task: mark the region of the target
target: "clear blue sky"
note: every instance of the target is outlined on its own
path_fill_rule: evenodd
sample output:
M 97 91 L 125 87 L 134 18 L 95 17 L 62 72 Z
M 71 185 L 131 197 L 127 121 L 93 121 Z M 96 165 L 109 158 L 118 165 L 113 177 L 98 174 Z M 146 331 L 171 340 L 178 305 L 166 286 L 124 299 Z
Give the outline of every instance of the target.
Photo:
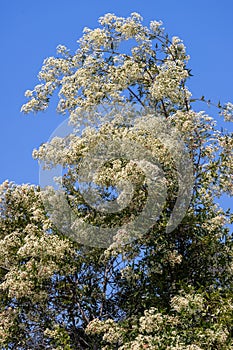
M 97 21 L 98 17 L 108 12 L 114 13 L 121 16 L 127 16 L 132 12 L 139 12 L 144 18 L 146 24 L 153 19 L 162 20 L 167 31 L 171 36 L 176 35 L 182 38 L 191 57 L 190 66 L 194 75 L 189 85 L 195 97 L 203 95 L 216 101 L 221 100 L 221 102 L 233 101 L 233 0 L 227 0 L 201 0 L 160 1 L 152 0 L 87 0 L 83 1 L 75 0 L 40 0 L 36 1 L 28 0 L 2 0 L 0 5 L 1 61 L 1 83 L 0 87 L 1 105 L 0 160 L 0 183 L 6 179 L 10 179 L 18 183 L 38 183 L 38 166 L 31 156 L 32 150 L 48 139 L 52 132 L 60 123 L 64 117 L 57 115 L 52 107 L 45 113 L 26 116 L 20 113 L 21 105 L 25 102 L 24 91 L 33 88 L 37 81 L 37 76 L 44 58 L 54 54 L 57 44 L 64 44 L 74 50 L 77 48 L 76 40 L 82 35 L 84 25 L 93 28 L 98 25 Z

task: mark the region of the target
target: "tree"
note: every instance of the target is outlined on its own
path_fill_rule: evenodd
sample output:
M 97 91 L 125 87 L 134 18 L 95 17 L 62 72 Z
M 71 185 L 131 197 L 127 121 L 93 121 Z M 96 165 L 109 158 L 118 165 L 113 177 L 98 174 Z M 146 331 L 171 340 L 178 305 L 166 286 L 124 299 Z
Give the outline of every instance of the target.
M 58 165 L 63 165 L 64 174 L 57 180 L 63 191 L 29 185 L 16 185 L 7 181 L 1 185 L 0 257 L 1 297 L 0 340 L 2 349 L 177 349 L 231 349 L 233 345 L 232 312 L 232 283 L 233 261 L 232 238 L 229 225 L 232 221 L 232 214 L 218 205 L 215 199 L 224 194 L 233 195 L 233 137 L 227 130 L 219 130 L 213 118 L 194 109 L 195 101 L 185 84 L 192 74 L 187 66 L 189 57 L 181 40 L 176 37 L 169 39 L 160 22 L 152 21 L 149 28 L 144 26 L 140 15 L 133 13 L 128 19 L 108 14 L 98 20 L 101 27 L 93 30 L 85 28 L 77 52 L 73 54 L 64 46 L 58 46 L 58 57 L 47 57 L 39 74 L 40 84 L 25 93 L 29 100 L 22 108 L 23 113 L 44 111 L 48 107 L 51 96 L 57 92 L 59 97 L 58 112 L 68 115 L 75 130 L 64 138 L 55 137 L 34 151 L 33 156 L 50 169 Z M 232 121 L 233 104 L 217 105 L 225 121 Z

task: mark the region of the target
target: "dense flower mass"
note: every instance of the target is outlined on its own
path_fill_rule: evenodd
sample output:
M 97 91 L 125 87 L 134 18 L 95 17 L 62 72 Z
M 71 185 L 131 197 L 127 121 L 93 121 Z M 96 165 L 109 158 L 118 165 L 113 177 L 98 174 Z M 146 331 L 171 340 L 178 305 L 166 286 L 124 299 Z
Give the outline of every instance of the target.
M 79 41 L 80 47 L 73 56 L 66 47 L 59 45 L 57 52 L 62 56 L 58 58 L 52 57 L 46 59 L 39 75 L 41 84 L 37 85 L 33 91 L 27 90 L 26 95 L 31 100 L 22 107 L 23 112 L 37 111 L 47 109 L 50 97 L 56 88 L 59 88 L 59 98 L 58 111 L 62 113 L 68 111 L 72 122 L 77 122 L 80 118 L 82 111 L 104 102 L 124 103 L 129 100 L 135 99 L 143 105 L 162 105 L 161 99 L 168 109 L 175 104 L 182 105 L 189 98 L 190 94 L 184 85 L 185 80 L 189 75 L 186 65 L 189 58 L 185 52 L 185 48 L 181 40 L 175 36 L 170 42 L 166 39 L 160 22 L 152 21 L 149 29 L 141 24 L 141 16 L 135 13 L 126 19 L 109 14 L 99 19 L 102 28 L 93 29 L 85 28 L 83 37 Z M 120 52 L 121 44 L 126 40 L 131 41 L 129 53 Z M 155 42 L 158 47 L 155 51 L 154 49 Z M 138 93 L 134 90 L 136 85 Z
M 85 28 L 74 54 L 64 45 L 57 46 L 57 56 L 46 58 L 38 75 L 39 84 L 24 94 L 29 100 L 21 107 L 24 113 L 37 112 L 46 110 L 54 94 L 58 93 L 59 101 L 57 107 L 59 113 L 68 115 L 73 131 L 64 137 L 56 136 L 33 151 L 33 157 L 42 163 L 45 169 L 53 169 L 60 165 L 63 169 L 62 175 L 56 180 L 62 191 L 25 184 L 19 185 L 6 181 L 0 185 L 0 345 L 3 350 L 50 349 L 157 350 L 229 350 L 233 348 L 233 249 L 231 229 L 233 214 L 219 205 L 217 199 L 224 195 L 233 196 L 233 135 L 226 130 L 219 129 L 215 117 L 194 109 L 195 101 L 186 85 L 191 76 L 188 66 L 189 58 L 182 40 L 175 36 L 171 40 L 165 32 L 161 21 L 152 21 L 148 27 L 144 26 L 142 17 L 134 12 L 126 19 L 109 13 L 99 19 L 99 27 L 95 29 Z M 228 123 L 233 121 L 233 104 L 229 103 L 223 106 L 219 105 L 220 113 Z M 95 231 L 89 240 L 90 230 L 94 227 Z M 107 240 L 103 232 L 112 233 Z M 174 225 L 169 229 L 171 218 Z

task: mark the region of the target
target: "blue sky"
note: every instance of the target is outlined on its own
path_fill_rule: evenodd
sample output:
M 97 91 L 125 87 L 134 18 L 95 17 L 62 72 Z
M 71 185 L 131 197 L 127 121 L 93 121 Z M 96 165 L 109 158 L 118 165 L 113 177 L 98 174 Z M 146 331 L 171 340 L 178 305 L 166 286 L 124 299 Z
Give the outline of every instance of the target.
M 31 114 L 26 116 L 20 113 L 21 106 L 26 100 L 24 96 L 25 90 L 33 88 L 37 81 L 37 76 L 44 58 L 55 54 L 57 44 L 64 44 L 74 50 L 77 48 L 76 40 L 82 35 L 84 25 L 93 28 L 98 25 L 97 21 L 99 17 L 108 12 L 114 13 L 121 16 L 127 16 L 132 12 L 139 12 L 144 18 L 145 24 L 154 19 L 163 21 L 165 29 L 171 36 L 176 35 L 183 39 L 191 58 L 189 65 L 194 76 L 188 85 L 195 97 L 203 95 L 216 101 L 221 100 L 221 102 L 233 101 L 233 91 L 232 87 L 233 77 L 233 0 L 216 1 L 184 0 L 177 1 L 171 0 L 164 1 L 148 0 L 87 0 L 83 1 L 73 0 L 42 0 L 38 1 L 20 0 L 2 0 L 0 6 L 1 60 L 1 82 L 0 89 L 1 103 L 0 172 L 0 183 L 6 179 L 21 183 L 38 183 L 38 164 L 31 156 L 32 150 L 47 140 L 55 128 L 63 121 L 64 117 L 56 114 L 54 108 L 49 108 L 47 112 L 36 115 Z

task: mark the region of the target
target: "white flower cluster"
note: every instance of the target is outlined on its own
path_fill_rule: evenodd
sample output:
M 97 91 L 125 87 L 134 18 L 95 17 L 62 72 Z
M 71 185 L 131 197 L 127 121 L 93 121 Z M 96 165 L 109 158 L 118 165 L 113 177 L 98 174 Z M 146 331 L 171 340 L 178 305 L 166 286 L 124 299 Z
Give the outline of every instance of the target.
M 140 317 L 139 324 L 132 318 L 130 328 L 116 323 L 112 320 L 103 321 L 97 320 L 91 321 L 87 328 L 87 333 L 104 334 L 103 338 L 108 344 L 103 349 L 110 350 L 114 344 L 118 344 L 120 350 L 140 349 L 165 350 L 202 350 L 212 348 L 215 344 L 220 348 L 230 350 L 233 344 L 228 342 L 229 338 L 229 331 L 220 323 L 212 323 L 210 327 L 199 327 L 193 323 L 196 317 L 196 321 L 198 324 L 198 316 L 195 315 L 194 311 L 200 315 L 202 314 L 207 315 L 209 311 L 205 309 L 203 295 L 190 293 L 184 296 L 178 295 L 172 298 L 171 302 L 171 306 L 177 311 L 179 315 L 169 315 L 159 312 L 156 308 L 152 307 L 144 312 L 144 316 Z M 130 341 L 128 339 L 130 332 L 136 335 L 134 339 Z M 222 312 L 219 310 L 215 310 L 213 317 Z
M 71 121 L 77 123 L 80 119 L 80 114 L 83 110 L 87 110 L 98 104 L 109 102 L 122 103 L 132 99 L 144 105 L 149 103 L 145 98 L 150 96 L 150 105 L 166 99 L 166 104 L 176 103 L 183 105 L 185 100 L 189 100 L 190 94 L 185 86 L 185 81 L 189 74 L 186 68 L 188 57 L 185 52 L 185 48 L 179 37 L 175 37 L 168 43 L 161 27 L 162 22 L 152 21 L 149 29 L 141 24 L 142 19 L 140 15 L 133 12 L 129 18 L 118 17 L 112 14 L 107 14 L 98 21 L 102 27 L 92 30 L 85 27 L 83 36 L 78 42 L 80 47 L 75 54 L 71 55 L 68 49 L 61 44 L 57 49 L 58 54 L 62 55 L 62 58 L 49 57 L 45 61 L 38 78 L 43 82 L 32 91 L 27 90 L 26 95 L 30 100 L 22 108 L 23 112 L 37 111 L 47 109 L 50 97 L 57 87 L 60 91 L 58 109 L 62 113 L 69 112 Z M 131 54 L 122 54 L 117 51 L 120 43 L 129 39 L 133 39 L 130 50 Z M 156 51 L 163 52 L 163 57 L 158 59 Z M 155 40 L 157 40 L 158 49 L 153 49 Z M 135 86 L 138 86 L 139 95 L 136 91 Z M 124 94 L 126 90 L 128 95 Z
M 0 228 L 2 233 L 0 241 L 0 266 L 4 268 L 6 272 L 4 279 L 0 286 L 1 291 L 6 292 L 9 298 L 20 298 L 26 296 L 35 300 L 46 298 L 46 292 L 41 289 L 38 293 L 37 286 L 43 283 L 44 280 L 51 278 L 56 271 L 61 269 L 61 264 L 71 252 L 71 243 L 67 238 L 63 239 L 56 235 L 51 233 L 52 223 L 45 214 L 42 202 L 41 192 L 37 191 L 35 187 L 27 185 L 16 186 L 10 183 L 6 182 L 1 185 L 0 197 L 2 200 L 3 217 L 7 215 L 12 220 L 0 220 Z M 63 269 L 66 268 L 64 263 Z
M 178 323 L 178 318 L 172 316 L 168 316 L 161 313 L 159 313 L 157 309 L 152 307 L 151 309 L 144 312 L 144 316 L 140 318 L 140 332 L 145 333 L 152 333 L 156 332 L 161 331 L 164 326 L 164 323 L 168 322 L 172 325 L 177 325 Z
M 225 121 L 228 122 L 233 122 L 233 104 L 231 102 L 227 102 L 229 103 L 226 103 L 222 110 L 220 114 L 223 116 Z
M 182 83 L 188 76 L 188 72 L 184 68 L 177 65 L 176 62 L 171 61 L 167 61 L 162 65 L 158 67 L 158 74 L 155 78 L 153 83 L 150 89 L 151 97 L 157 100 L 169 99 L 172 103 L 177 104 L 183 103 L 184 97 L 189 95 L 187 89 L 183 90 Z
M 188 294 L 184 296 L 174 296 L 171 300 L 171 304 L 172 308 L 178 312 L 180 312 L 183 310 L 184 310 L 191 313 L 198 311 L 196 310 L 200 311 L 203 310 L 204 306 L 204 300 L 202 296 L 197 294 L 191 295 L 193 294 Z
M 17 314 L 16 310 L 11 307 L 9 307 L 7 308 L 1 312 L 0 313 L 0 345 L 4 345 L 2 343 L 3 340 L 8 338 L 11 333 L 11 331 L 10 331 L 14 326 L 14 322 L 15 322 L 17 318 Z

